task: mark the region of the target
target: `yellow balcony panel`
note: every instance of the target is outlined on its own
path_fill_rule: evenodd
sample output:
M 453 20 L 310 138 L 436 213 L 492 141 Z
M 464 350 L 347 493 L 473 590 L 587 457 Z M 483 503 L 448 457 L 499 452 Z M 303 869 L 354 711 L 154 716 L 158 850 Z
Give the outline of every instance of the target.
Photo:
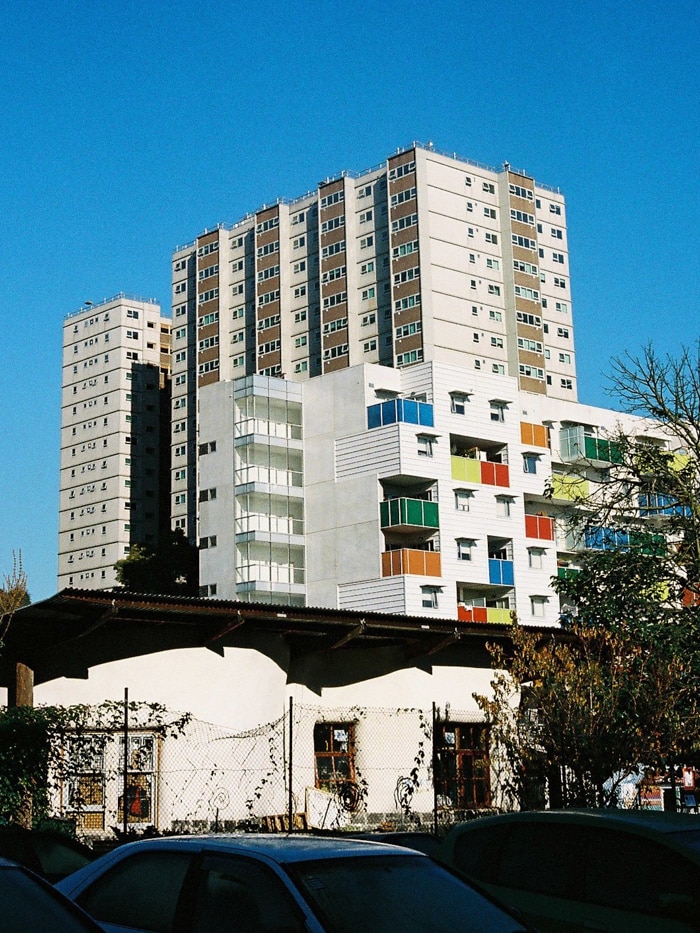
M 482 482 L 481 473 L 481 461 L 475 459 L 459 456 L 451 455 L 451 475 L 452 479 L 464 482 L 480 484 Z
M 512 621 L 511 616 L 511 609 L 486 608 L 487 622 L 493 624 L 497 624 L 510 625 Z
M 589 494 L 589 481 L 580 476 L 576 475 L 555 474 L 552 478 L 553 497 L 573 501 L 587 498 Z

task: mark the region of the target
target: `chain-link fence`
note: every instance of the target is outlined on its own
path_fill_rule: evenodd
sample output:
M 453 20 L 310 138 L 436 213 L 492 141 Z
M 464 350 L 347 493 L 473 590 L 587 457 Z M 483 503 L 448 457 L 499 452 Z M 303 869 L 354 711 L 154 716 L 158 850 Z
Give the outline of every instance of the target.
M 148 708 L 125 716 L 124 729 L 98 729 L 78 756 L 67 749 L 67 763 L 54 804 L 62 817 L 75 820 L 78 832 L 84 835 L 107 835 L 111 829 L 139 832 L 153 826 L 158 832 L 266 831 L 296 829 L 355 831 L 420 829 L 434 831 L 492 805 L 493 790 L 487 728 L 478 713 L 411 708 L 392 709 L 316 707 L 291 703 L 280 719 L 241 733 L 173 713 L 157 723 L 149 721 Z

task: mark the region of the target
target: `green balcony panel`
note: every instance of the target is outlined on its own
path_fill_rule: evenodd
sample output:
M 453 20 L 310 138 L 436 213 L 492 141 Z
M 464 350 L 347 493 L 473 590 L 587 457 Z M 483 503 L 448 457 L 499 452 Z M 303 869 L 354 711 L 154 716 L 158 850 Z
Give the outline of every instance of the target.
M 439 515 L 437 502 L 419 499 L 403 498 L 398 498 L 380 502 L 380 521 L 382 529 L 403 527 L 426 528 L 439 529 Z

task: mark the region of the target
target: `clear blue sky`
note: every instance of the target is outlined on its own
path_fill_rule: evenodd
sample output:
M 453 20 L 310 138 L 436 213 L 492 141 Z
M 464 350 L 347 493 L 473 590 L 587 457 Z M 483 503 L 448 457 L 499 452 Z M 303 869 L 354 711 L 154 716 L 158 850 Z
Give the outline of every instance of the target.
M 194 3 L 6 0 L 0 8 L 0 94 L 2 106 L 0 221 L 2 225 L 0 378 L 2 387 L 0 573 L 10 569 L 12 550 L 21 549 L 34 600 L 56 592 L 56 573 L 62 320 L 86 299 L 96 301 L 120 291 L 158 299 L 168 308 L 171 249 L 218 222 L 231 222 L 278 196 L 295 197 L 341 169 L 363 170 L 416 139 L 496 167 L 507 161 L 566 194 L 581 401 L 610 406 L 603 380 L 611 358 L 651 343 L 662 353 L 698 339 L 700 263 L 699 188 L 700 7 L 694 2 L 509 2 L 285 0 Z

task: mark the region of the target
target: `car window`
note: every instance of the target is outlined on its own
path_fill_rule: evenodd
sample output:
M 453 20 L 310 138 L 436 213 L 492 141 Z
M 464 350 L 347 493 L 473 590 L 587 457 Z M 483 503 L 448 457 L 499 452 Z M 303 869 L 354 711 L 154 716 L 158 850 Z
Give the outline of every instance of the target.
M 582 848 L 585 844 L 585 828 L 572 825 L 558 825 L 554 823 L 540 823 L 534 822 L 512 825 L 511 831 L 501 850 L 501 856 L 495 881 L 498 885 L 564 898 L 576 898 L 578 893 L 578 881 Z
M 263 930 L 267 933 L 304 933 L 305 927 L 303 914 L 281 879 L 265 865 L 245 857 L 207 856 L 203 861 L 194 899 L 192 933 L 254 933 Z
M 151 933 L 173 933 L 175 915 L 184 880 L 190 865 L 190 855 L 181 852 L 153 851 L 145 853 L 137 853 L 124 859 L 109 869 L 78 898 L 78 903 L 90 914 L 102 923 L 112 923 Z
M 429 931 L 433 933 L 450 933 L 467 929 L 472 933 L 515 933 L 523 928 L 516 920 L 455 875 L 424 856 L 383 856 L 335 858 L 295 864 L 288 868 L 326 929 L 338 933 L 385 933 L 389 931 Z
M 467 875 L 485 883 L 494 881 L 497 873 L 501 850 L 504 842 L 510 830 L 510 826 L 501 824 L 471 829 L 458 835 L 455 841 L 453 853 L 453 863 L 456 868 Z
M 86 854 L 57 839 L 44 837 L 35 839 L 35 849 L 40 862 L 43 873 L 53 879 L 64 876 L 83 867 L 91 861 L 90 857 Z
M 673 914 L 674 906 L 682 910 L 695 910 L 695 916 L 698 920 L 697 908 L 700 891 L 700 869 L 678 853 L 653 840 L 616 830 L 594 829 L 591 833 L 591 843 L 585 882 L 587 900 L 593 903 L 649 914 Z

